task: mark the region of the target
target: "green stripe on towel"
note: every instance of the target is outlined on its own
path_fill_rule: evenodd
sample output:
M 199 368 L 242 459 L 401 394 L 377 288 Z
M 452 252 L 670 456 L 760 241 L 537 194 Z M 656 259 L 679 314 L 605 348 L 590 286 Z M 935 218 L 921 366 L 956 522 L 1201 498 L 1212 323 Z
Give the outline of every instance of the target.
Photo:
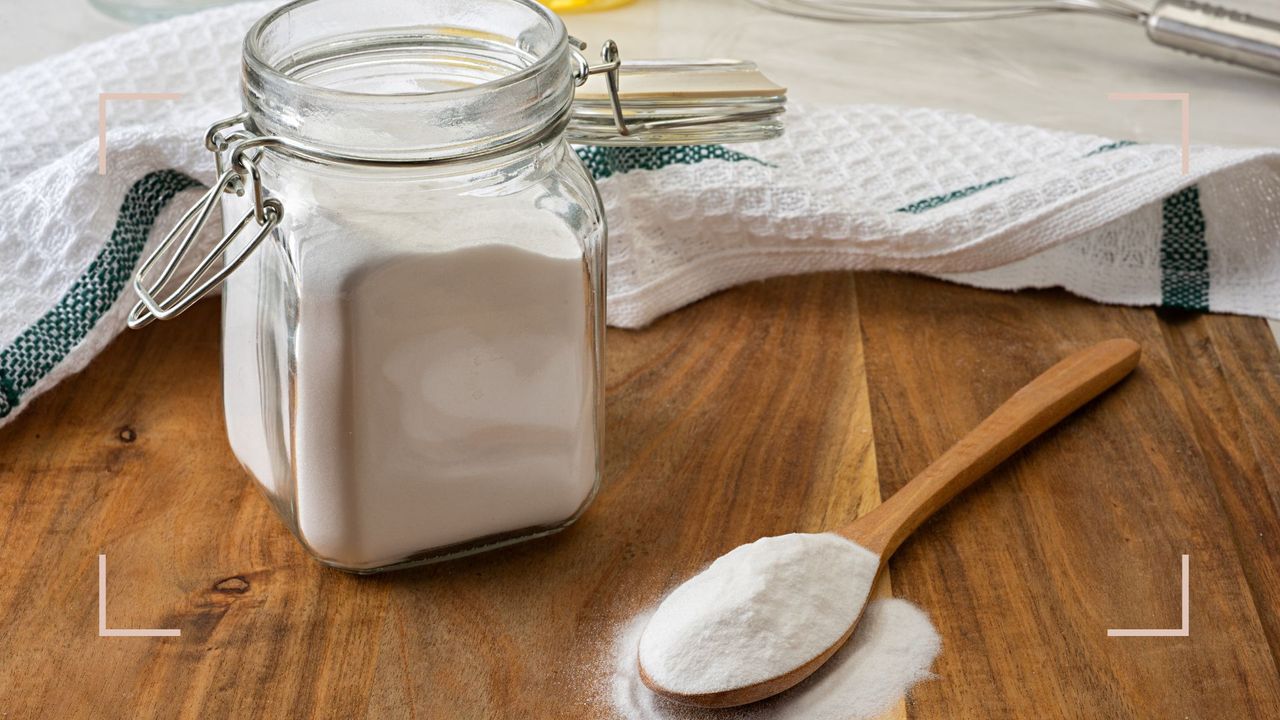
M 1136 141 L 1125 140 L 1121 140 L 1103 145 L 1088 153 L 1084 157 L 1091 157 L 1109 152 L 1115 150 L 1131 146 L 1137 145 Z
M 727 148 L 721 145 L 688 145 L 682 146 L 638 147 L 585 146 L 574 148 L 594 178 L 598 180 L 634 170 L 656 170 L 670 165 L 681 164 L 692 165 L 708 160 L 723 160 L 733 162 L 752 162 L 763 165 L 768 164 L 756 158 Z
M 18 404 L 23 394 L 54 369 L 84 338 L 121 295 L 138 262 L 153 225 L 163 208 L 181 191 L 200 185 L 197 181 L 174 170 L 163 170 L 150 173 L 135 183 L 126 194 L 110 238 L 88 267 L 59 302 L 0 353 L 0 418 L 8 415 Z
M 1198 187 L 1192 186 L 1166 198 L 1162 204 L 1162 230 L 1160 248 L 1162 306 L 1203 311 L 1209 310 L 1209 253 L 1205 235 L 1206 223 L 1200 203 Z
M 923 199 L 895 209 L 895 212 L 918 214 L 969 196 L 981 191 L 1004 183 L 1012 180 L 1014 176 L 1005 176 L 943 194 Z M 1083 156 L 1085 158 L 1131 146 L 1136 145 L 1135 141 L 1121 140 L 1102 145 Z
M 918 214 L 937 207 L 969 196 L 981 191 L 1004 183 L 1012 179 L 1011 175 L 994 179 L 980 184 L 974 185 L 947 193 L 923 199 L 896 209 L 895 212 Z

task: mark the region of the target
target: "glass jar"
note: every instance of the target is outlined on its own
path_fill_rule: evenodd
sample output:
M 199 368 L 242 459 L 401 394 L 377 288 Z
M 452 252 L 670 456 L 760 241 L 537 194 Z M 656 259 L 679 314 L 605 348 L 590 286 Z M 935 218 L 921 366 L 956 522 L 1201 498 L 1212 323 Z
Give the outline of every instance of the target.
M 607 43 L 602 66 L 588 65 L 554 13 L 529 0 L 299 0 L 267 14 L 245 39 L 242 80 L 243 114 L 215 124 L 206 138 L 219 170 L 215 185 L 138 269 L 133 286 L 142 299 L 129 318 L 133 327 L 174 316 L 224 280 L 222 347 L 226 425 L 232 449 L 304 547 L 324 564 L 355 572 L 369 572 L 463 555 L 558 531 L 578 518 L 600 485 L 606 221 L 595 185 L 566 138 L 577 86 L 593 73 L 608 72 L 608 101 L 583 110 L 583 131 L 598 134 L 610 123 L 629 135 L 619 96 L 617 47 Z M 169 290 L 201 227 L 220 204 L 226 235 L 186 277 Z M 736 138 L 758 126 L 775 135 L 776 116 L 761 125 L 759 102 L 746 102 L 741 116 L 698 110 Z M 698 124 L 660 100 L 647 104 L 660 136 L 697 136 Z
M 243 126 L 255 138 L 278 137 L 305 150 L 368 158 L 368 163 L 325 162 L 268 143 L 252 162 L 259 186 L 282 207 L 270 235 L 226 281 L 223 297 L 224 404 L 230 445 L 303 545 L 322 562 L 348 570 L 367 571 L 457 555 L 559 530 L 578 516 L 599 485 L 602 417 L 600 354 L 603 328 L 604 218 L 593 182 L 561 133 L 573 95 L 571 48 L 560 20 L 532 3 L 497 0 L 455 2 L 311 0 L 278 9 L 252 27 L 244 45 Z M 221 203 L 226 228 L 253 214 L 253 192 Z M 241 232 L 227 250 L 242 253 L 256 238 Z

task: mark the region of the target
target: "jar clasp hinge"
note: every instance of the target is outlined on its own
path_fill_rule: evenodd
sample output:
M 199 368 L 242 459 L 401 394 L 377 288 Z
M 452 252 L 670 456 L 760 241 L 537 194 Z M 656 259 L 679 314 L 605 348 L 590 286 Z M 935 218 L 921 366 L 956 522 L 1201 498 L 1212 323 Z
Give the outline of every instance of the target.
M 581 53 L 587 46 L 585 42 L 570 36 L 569 41 L 576 48 L 573 53 L 578 66 L 574 73 L 576 85 L 581 87 L 591 75 L 605 73 L 608 95 L 615 125 L 619 135 L 628 136 L 630 132 L 624 117 L 619 88 L 621 61 L 617 44 L 612 40 L 606 40 L 601 49 L 601 64 L 591 65 Z
M 132 285 L 139 300 L 128 314 L 127 325 L 135 330 L 157 319 L 166 320 L 178 315 L 219 285 L 232 272 L 236 270 L 273 230 L 283 216 L 283 207 L 277 199 L 264 197 L 255 155 L 248 154 L 246 146 L 239 145 L 232 149 L 225 169 L 222 154 L 233 140 L 251 137 L 241 130 L 224 137 L 223 130 L 243 123 L 246 117 L 242 114 L 213 124 L 206 135 L 205 144 L 216 156 L 217 180 L 138 267 L 134 274 Z M 225 192 L 241 196 L 247 191 L 252 191 L 254 206 L 210 250 L 174 289 L 163 293 L 190 252 L 197 238 L 220 204 Z M 209 272 L 235 240 L 251 223 L 256 226 L 255 234 L 248 244 L 217 270 Z M 155 277 L 147 277 L 162 258 L 167 258 Z

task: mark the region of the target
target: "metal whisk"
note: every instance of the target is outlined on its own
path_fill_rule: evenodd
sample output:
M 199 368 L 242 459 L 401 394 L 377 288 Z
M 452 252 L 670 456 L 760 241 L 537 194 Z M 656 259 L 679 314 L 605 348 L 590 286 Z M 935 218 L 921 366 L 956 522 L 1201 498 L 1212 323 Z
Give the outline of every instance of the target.
M 1004 19 L 1054 13 L 1082 13 L 1142 24 L 1150 40 L 1154 43 L 1200 56 L 1270 73 L 1280 75 L 1280 22 L 1193 0 L 1160 0 L 1149 11 L 1129 0 L 1021 0 L 1005 3 L 903 5 L 861 0 L 751 0 L 757 5 L 786 14 L 831 21 L 862 23 L 929 23 Z

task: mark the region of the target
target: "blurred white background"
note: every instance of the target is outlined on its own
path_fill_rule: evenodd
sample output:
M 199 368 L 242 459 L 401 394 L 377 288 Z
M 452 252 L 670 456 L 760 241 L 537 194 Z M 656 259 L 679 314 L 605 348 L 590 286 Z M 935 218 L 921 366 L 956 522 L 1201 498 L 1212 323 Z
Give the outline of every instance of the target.
M 727 56 L 755 60 L 798 101 L 838 103 L 872 102 L 964 110 L 990 118 L 1151 142 L 1178 143 L 1180 126 L 1176 103 L 1108 101 L 1107 92 L 1191 92 L 1192 143 L 1280 146 L 1280 78 L 1187 56 L 1151 44 L 1139 26 L 1101 18 L 1061 15 L 1023 19 L 939 25 L 847 25 L 788 17 L 759 8 L 744 0 L 638 0 L 616 11 L 566 15 L 570 31 L 594 45 L 609 36 L 619 41 L 624 57 Z M 94 9 L 87 0 L 4 0 L 0 72 L 131 27 Z M 1228 0 L 1233 7 L 1280 19 L 1278 0 Z

